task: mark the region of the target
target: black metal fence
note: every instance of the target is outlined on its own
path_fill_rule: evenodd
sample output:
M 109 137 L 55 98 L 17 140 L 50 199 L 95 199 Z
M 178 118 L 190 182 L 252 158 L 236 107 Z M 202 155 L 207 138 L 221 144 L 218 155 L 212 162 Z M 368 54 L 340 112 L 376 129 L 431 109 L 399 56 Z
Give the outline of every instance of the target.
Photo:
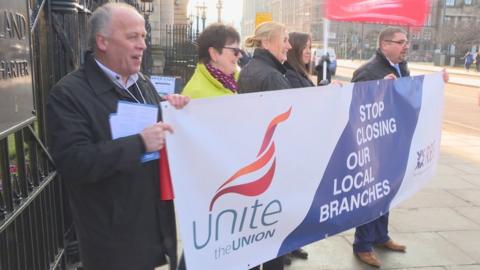
M 197 49 L 195 41 L 197 37 L 197 34 L 193 32 L 192 25 L 167 25 L 166 30 L 165 64 L 164 75 L 176 76 L 181 78 L 185 84 L 192 76 L 196 66 L 198 58 L 197 53 Z
M 63 76 L 79 66 L 86 47 L 86 22 L 91 11 L 107 0 L 27 0 L 30 13 L 31 61 L 35 115 L 35 119 L 18 126 L 4 137 L 0 138 L 0 269 L 5 270 L 67 269 L 70 262 L 75 261 L 76 249 L 68 249 L 69 243 L 74 243 L 73 226 L 65 199 L 65 195 L 60 178 L 57 174 L 53 162 L 46 146 L 47 141 L 45 127 L 45 107 L 49 89 Z

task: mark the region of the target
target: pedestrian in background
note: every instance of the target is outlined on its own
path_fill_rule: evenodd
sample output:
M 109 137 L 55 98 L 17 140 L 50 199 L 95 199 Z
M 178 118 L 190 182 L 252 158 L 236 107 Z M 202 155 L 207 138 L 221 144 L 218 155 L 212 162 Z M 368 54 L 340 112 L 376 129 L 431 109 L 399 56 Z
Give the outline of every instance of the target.
M 79 239 L 80 255 L 84 270 L 152 270 L 157 266 L 167 263 L 167 255 L 171 270 L 176 269 L 176 230 L 173 200 L 160 200 L 159 160 L 142 162 L 141 157 L 146 153 L 160 150 L 164 147 L 166 133 L 173 130 L 169 125 L 160 121 L 137 134 L 113 140 L 108 117 L 117 112 L 118 101 L 157 105 L 161 100 L 152 83 L 139 72 L 143 53 L 146 48 L 145 39 L 147 35 L 144 18 L 132 6 L 121 3 L 108 3 L 94 10 L 90 17 L 88 39 L 90 50 L 86 54 L 84 63 L 80 68 L 61 79 L 53 88 L 49 97 L 47 108 L 48 142 L 57 169 L 67 189 L 77 235 Z M 167 98 L 174 107 L 183 107 L 189 99 L 174 95 Z
M 287 60 L 284 64 L 286 70 L 286 77 L 290 83 L 293 88 L 309 87 L 314 86 L 308 75 L 309 64 L 311 59 L 311 37 L 309 34 L 300 32 L 290 32 L 289 35 L 289 41 L 292 47 L 287 53 Z M 309 256 L 302 255 L 301 258 Z
M 194 98 L 229 95 L 236 94 L 238 89 L 237 80 L 238 76 L 237 67 L 237 63 L 241 56 L 241 50 L 239 47 L 240 38 L 239 34 L 233 27 L 218 23 L 214 23 L 207 27 L 200 35 L 197 40 L 199 62 L 193 75 L 183 90 L 182 94 Z
M 472 64 L 473 64 L 474 60 L 474 56 L 472 52 L 471 51 L 467 51 L 464 57 L 465 59 L 465 67 L 467 71 L 469 71 Z
M 255 47 L 253 59 L 241 70 L 238 83 L 239 87 L 239 93 L 246 93 L 267 91 L 272 90 L 289 89 L 291 86 L 285 75 L 287 71 L 283 64 L 287 59 L 287 53 L 290 48 L 289 37 L 285 25 L 274 22 L 264 22 L 256 27 L 254 35 L 247 38 L 245 42 L 245 47 Z M 263 264 L 263 270 L 280 270 L 284 269 L 284 256 L 280 256 Z M 251 269 L 260 269 L 260 266 L 258 266 Z
M 476 57 L 475 56 L 476 70 L 478 72 L 480 72 L 480 50 L 477 50 Z
M 326 55 L 322 55 L 319 60 L 316 64 L 315 68 L 317 75 L 317 85 L 326 85 L 330 84 L 331 80 L 331 72 L 329 68 L 331 62 L 330 59 L 328 52 L 327 51 Z M 323 72 L 324 66 L 325 64 L 326 72 L 326 79 L 324 82 L 324 77 Z
M 249 53 L 242 49 L 240 52 L 241 54 L 241 56 L 238 62 L 238 64 L 242 69 L 251 59 L 251 55 L 250 57 Z

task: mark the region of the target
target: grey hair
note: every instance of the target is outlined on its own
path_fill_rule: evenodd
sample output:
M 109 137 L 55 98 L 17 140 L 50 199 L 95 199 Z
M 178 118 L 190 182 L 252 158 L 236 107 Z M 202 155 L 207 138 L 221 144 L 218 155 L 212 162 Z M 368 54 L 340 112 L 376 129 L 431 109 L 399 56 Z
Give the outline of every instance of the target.
M 95 10 L 91 15 L 88 21 L 88 32 L 87 36 L 88 44 L 88 49 L 92 51 L 96 49 L 96 37 L 98 34 L 107 35 L 107 30 L 112 18 L 112 14 L 114 9 L 119 8 L 123 8 L 132 10 L 138 13 L 138 11 L 132 6 L 125 3 L 106 3 Z

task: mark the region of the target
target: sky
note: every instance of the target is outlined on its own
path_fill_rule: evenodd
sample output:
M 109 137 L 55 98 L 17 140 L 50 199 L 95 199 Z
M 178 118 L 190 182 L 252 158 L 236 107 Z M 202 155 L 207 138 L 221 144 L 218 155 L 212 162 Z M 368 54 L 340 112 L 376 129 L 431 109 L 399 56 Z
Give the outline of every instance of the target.
M 222 18 L 223 22 L 229 24 L 233 24 L 240 33 L 240 24 L 242 16 L 243 0 L 223 0 L 223 5 Z M 189 0 L 188 9 L 188 15 L 192 14 L 196 17 L 196 6 L 205 3 L 205 6 L 207 6 L 207 14 L 206 25 L 213 22 L 217 22 L 217 10 L 216 6 L 219 0 Z M 201 18 L 199 22 L 201 28 Z M 196 21 L 194 21 L 195 26 Z

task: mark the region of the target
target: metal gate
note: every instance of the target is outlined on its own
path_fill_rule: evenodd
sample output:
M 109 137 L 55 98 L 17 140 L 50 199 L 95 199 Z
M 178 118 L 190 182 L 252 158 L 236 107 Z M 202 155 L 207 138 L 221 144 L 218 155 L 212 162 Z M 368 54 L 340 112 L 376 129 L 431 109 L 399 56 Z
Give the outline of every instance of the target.
M 196 66 L 198 58 L 197 53 L 197 49 L 195 41 L 198 34 L 194 34 L 192 25 L 167 25 L 166 28 L 165 64 L 164 75 L 180 77 L 185 84 L 192 76 Z
M 74 252 L 68 252 L 67 246 L 75 239 L 72 232 L 72 221 L 65 203 L 65 194 L 59 177 L 46 147 L 45 113 L 46 101 L 49 91 L 55 82 L 78 66 L 86 49 L 86 22 L 91 11 L 107 0 L 14 0 L 27 2 L 30 32 L 31 75 L 33 86 L 34 116 L 14 127 L 0 137 L 0 270 L 67 269 L 69 261 L 76 261 L 70 256 L 75 256 Z M 3 7 L 9 0 L 0 0 L 0 7 L 4 13 Z

